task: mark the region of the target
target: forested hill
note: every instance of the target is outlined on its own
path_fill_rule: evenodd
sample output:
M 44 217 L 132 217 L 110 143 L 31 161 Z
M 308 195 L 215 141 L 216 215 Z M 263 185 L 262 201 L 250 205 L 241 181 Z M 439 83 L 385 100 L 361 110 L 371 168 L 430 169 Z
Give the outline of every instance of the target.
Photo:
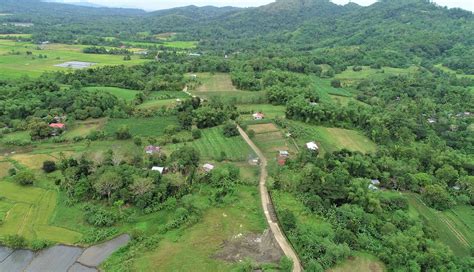
M 374 63 L 398 67 L 414 64 L 418 65 L 426 63 L 442 63 L 453 69 L 460 70 L 470 74 L 474 73 L 474 64 L 468 60 L 474 59 L 474 16 L 472 12 L 459 9 L 449 9 L 435 5 L 427 0 L 383 0 L 367 7 L 362 7 L 356 4 L 337 5 L 328 0 L 282 0 L 260 7 L 243 9 L 228 7 L 223 8 L 190 6 L 148 13 L 139 10 L 123 9 L 92 8 L 28 0 L 19 2 L 12 0 L 1 0 L 0 12 L 15 14 L 0 19 L 4 21 L 12 20 L 33 22 L 36 26 L 29 31 L 33 31 L 35 40 L 45 40 L 69 43 L 76 42 L 98 44 L 101 40 L 84 38 L 95 36 L 113 36 L 123 40 L 141 41 L 140 33 L 146 32 L 153 34 L 168 32 L 179 32 L 181 39 L 200 41 L 200 50 L 212 52 L 246 52 L 271 51 L 276 55 L 284 49 L 288 52 L 310 52 L 336 56 L 342 62 L 341 66 L 360 64 L 369 65 Z M 0 26 L 0 31 L 8 33 L 16 33 L 19 29 L 4 29 L 8 26 Z

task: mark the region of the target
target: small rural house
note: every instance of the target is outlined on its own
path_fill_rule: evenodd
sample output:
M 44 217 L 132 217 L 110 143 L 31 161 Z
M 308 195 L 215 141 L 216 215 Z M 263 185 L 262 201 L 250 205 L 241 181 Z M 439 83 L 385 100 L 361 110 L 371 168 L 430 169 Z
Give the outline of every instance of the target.
M 289 152 L 286 150 L 280 150 L 279 152 L 279 156 L 282 157 L 288 157 L 289 156 Z
M 312 151 L 317 151 L 319 149 L 318 145 L 314 142 L 310 142 L 306 143 L 307 150 L 308 149 Z
M 146 154 L 150 154 L 151 155 L 155 153 L 159 153 L 161 149 L 159 146 L 156 146 L 150 145 L 145 148 L 145 150 Z
M 165 167 L 153 166 L 151 170 L 153 171 L 157 171 L 161 174 L 165 174 L 163 173 L 167 170 L 166 169 Z
M 265 116 L 264 114 L 260 112 L 257 112 L 252 115 L 255 121 L 256 120 L 262 120 L 266 117 Z
M 51 134 L 52 136 L 56 136 L 60 134 L 66 129 L 66 125 L 62 123 L 53 123 L 49 124 L 49 127 L 52 128 L 52 132 Z
M 372 184 L 376 186 L 380 185 L 380 181 L 377 179 L 372 179 L 371 181 L 371 185 Z
M 48 125 L 50 126 L 48 127 L 59 130 L 64 130 L 66 127 L 66 125 L 62 123 L 52 123 Z
M 208 173 L 212 171 L 215 167 L 214 165 L 208 163 L 203 165 L 203 170 Z
M 378 189 L 378 187 L 374 186 L 376 185 L 370 184 L 369 184 L 368 188 L 373 191 L 379 190 Z
M 436 119 L 432 118 L 430 118 L 426 121 L 428 121 L 428 123 L 432 124 L 436 123 Z

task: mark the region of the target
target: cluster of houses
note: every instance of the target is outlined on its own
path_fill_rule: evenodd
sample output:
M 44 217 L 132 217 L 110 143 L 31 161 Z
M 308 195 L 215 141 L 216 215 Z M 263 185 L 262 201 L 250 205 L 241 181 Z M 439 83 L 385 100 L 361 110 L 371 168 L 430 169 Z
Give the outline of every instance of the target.
M 161 152 L 161 147 L 152 145 L 149 145 L 145 147 L 145 153 L 149 155 L 158 154 Z M 157 171 L 161 174 L 165 174 L 168 172 L 168 168 L 161 166 L 154 166 L 150 169 L 153 171 Z M 207 163 L 202 166 L 202 170 L 206 173 L 208 173 L 212 171 L 215 167 L 215 166 L 209 163 Z
M 280 166 L 284 166 L 290 156 L 289 151 L 287 150 L 279 150 L 277 156 L 277 161 Z M 306 143 L 306 147 L 309 151 L 314 152 L 318 151 L 319 149 L 318 145 L 314 142 L 313 141 L 311 142 Z

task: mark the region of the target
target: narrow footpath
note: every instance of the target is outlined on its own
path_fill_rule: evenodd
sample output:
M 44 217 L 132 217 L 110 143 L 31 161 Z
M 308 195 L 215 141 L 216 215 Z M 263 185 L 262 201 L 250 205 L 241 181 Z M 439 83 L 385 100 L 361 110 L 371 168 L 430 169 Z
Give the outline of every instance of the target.
M 285 255 L 293 261 L 293 272 L 298 272 L 302 271 L 302 267 L 298 257 L 294 250 L 287 240 L 282 231 L 277 221 L 272 219 L 271 212 L 275 211 L 268 191 L 266 185 L 267 175 L 268 177 L 267 168 L 267 160 L 260 149 L 256 146 L 243 129 L 239 125 L 238 127 L 239 133 L 260 159 L 260 176 L 259 187 L 261 198 L 262 205 L 268 225 L 275 238 L 275 239 L 283 251 Z

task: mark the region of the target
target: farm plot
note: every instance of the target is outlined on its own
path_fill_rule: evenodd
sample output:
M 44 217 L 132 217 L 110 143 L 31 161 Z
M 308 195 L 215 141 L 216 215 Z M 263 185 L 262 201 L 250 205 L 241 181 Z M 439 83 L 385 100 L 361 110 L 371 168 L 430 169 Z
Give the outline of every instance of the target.
M 77 242 L 82 236 L 80 233 L 66 229 L 49 225 L 49 221 L 56 207 L 57 199 L 57 193 L 52 190 L 48 190 L 32 187 L 23 187 L 7 181 L 1 181 L 0 186 L 0 216 L 3 216 L 4 223 L 0 227 L 0 237 L 7 235 L 17 234 L 29 239 L 44 239 L 60 243 L 73 244 Z
M 9 162 L 7 161 L 2 161 L 0 157 L 0 179 L 8 175 L 8 170 L 15 167 Z
M 409 193 L 411 194 L 407 194 L 412 215 L 413 214 L 422 218 L 425 223 L 431 226 L 436 232 L 440 241 L 450 247 L 455 254 L 462 257 L 469 256 L 470 252 L 470 247 L 474 242 L 472 235 L 472 225 L 465 225 L 471 223 L 474 217 L 472 209 L 466 213 L 465 207 L 456 208 L 446 212 L 440 212 L 426 206 L 418 195 Z
M 133 65 L 145 62 L 137 56 L 132 56 L 132 60 L 128 61 L 123 61 L 123 56 L 115 55 L 84 54 L 81 50 L 86 46 L 80 45 L 74 45 L 52 44 L 43 47 L 27 42 L 19 42 L 8 40 L 0 40 L 0 52 L 4 52 L 0 57 L 0 79 L 20 78 L 26 75 L 32 77 L 39 77 L 43 72 L 60 71 L 67 71 L 68 68 L 64 68 L 55 66 L 67 62 L 83 62 L 98 63 L 94 66 L 115 65 Z M 7 52 L 15 52 L 15 54 L 11 54 Z
M 262 103 L 266 102 L 266 96 L 265 92 L 254 92 L 250 91 L 238 90 L 232 83 L 231 78 L 229 74 L 221 73 L 214 74 L 206 73 L 197 73 L 197 80 L 202 84 L 195 90 L 191 91 L 192 94 L 202 97 L 209 98 L 215 98 L 220 99 L 225 102 L 231 102 L 235 104 L 249 104 Z
M 172 125 L 178 125 L 177 117 L 173 116 L 169 116 L 167 117 L 139 118 L 119 119 L 114 119 L 110 120 L 105 127 L 105 132 L 109 135 L 113 135 L 119 128 L 123 126 L 127 126 L 132 136 L 162 136 L 167 126 Z
M 30 154 L 28 153 L 24 154 L 16 154 L 10 157 L 12 159 L 17 162 L 21 165 L 31 169 L 37 170 L 41 169 L 42 166 L 44 161 L 50 160 L 54 161 L 58 160 L 56 158 L 50 155 L 46 154 Z
M 74 123 L 73 127 L 68 128 L 68 130 L 64 133 L 63 137 L 70 140 L 75 138 L 76 137 L 84 137 L 88 135 L 92 132 L 94 131 L 98 131 L 103 129 L 107 121 L 106 117 L 101 119 L 94 119 L 83 121 L 79 121 Z
M 312 141 L 316 141 L 320 146 L 320 151 L 325 152 L 333 152 L 344 148 L 353 151 L 357 151 L 365 153 L 375 152 L 377 147 L 375 143 L 358 131 L 338 128 L 331 128 L 319 126 L 316 126 L 299 122 L 291 122 L 291 130 L 296 137 L 296 139 L 299 145 L 303 145 L 307 142 Z
M 241 137 L 237 136 L 228 138 L 223 135 L 221 127 L 216 127 L 202 130 L 202 137 L 190 143 L 186 143 L 191 145 L 199 151 L 202 158 L 213 160 L 218 160 L 222 158 L 232 161 L 246 161 L 250 155 L 254 155 L 250 148 Z M 172 151 L 185 144 L 177 144 L 169 147 Z
M 259 112 L 263 113 L 265 115 L 265 119 L 274 119 L 277 117 L 285 117 L 286 106 L 277 106 L 266 104 L 248 104 L 246 105 L 240 105 L 237 107 L 239 112 L 242 114 L 242 118 L 245 120 L 253 120 L 252 114 Z
M 248 126 L 248 130 L 252 130 L 255 131 L 255 137 L 252 139 L 255 143 L 262 151 L 269 160 L 276 157 L 277 152 L 280 150 L 286 150 L 292 153 L 296 153 L 296 148 L 294 144 L 288 140 L 291 140 L 283 135 L 283 134 L 274 124 L 270 123 L 271 124 L 257 124 Z
M 81 90 L 90 91 L 92 91 L 107 92 L 121 99 L 123 99 L 127 101 L 131 101 L 135 98 L 138 93 L 140 93 L 139 91 L 126 89 L 114 87 L 86 87 Z
M 201 221 L 188 229 L 184 232 L 178 230 L 167 234 L 157 249 L 146 253 L 134 262 L 134 270 L 139 271 L 231 271 L 237 265 L 217 259 L 215 256 L 221 250 L 226 241 L 231 240 L 236 237 L 262 233 L 266 226 L 260 206 L 259 201 L 258 193 L 255 187 L 239 186 L 238 191 L 238 199 L 237 203 L 218 208 L 211 208 L 205 212 Z

